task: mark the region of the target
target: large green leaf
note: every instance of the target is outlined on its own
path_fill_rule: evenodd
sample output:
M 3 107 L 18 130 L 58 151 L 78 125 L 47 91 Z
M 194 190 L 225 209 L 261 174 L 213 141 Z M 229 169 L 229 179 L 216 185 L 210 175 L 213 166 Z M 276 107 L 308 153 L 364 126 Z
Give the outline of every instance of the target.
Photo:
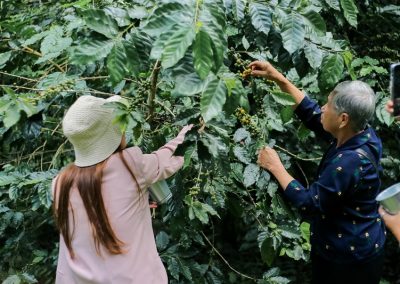
M 249 7 L 252 25 L 259 31 L 264 33 L 264 34 L 268 35 L 272 22 L 271 13 L 270 9 L 266 6 L 262 4 L 251 2 Z
M 184 95 L 187 96 L 191 96 L 202 92 L 205 86 L 208 82 L 208 80 L 201 80 L 194 68 L 193 57 L 191 52 L 187 52 L 186 54 L 171 71 L 171 75 L 175 83 L 175 87 L 172 92 L 172 95 L 176 97 Z
M 207 133 L 203 133 L 201 136 L 201 142 L 206 146 L 208 151 L 214 158 L 218 158 L 219 159 L 227 152 L 227 148 L 223 141 L 222 141 L 221 137 L 211 134 Z
M 246 166 L 246 167 L 243 174 L 244 180 L 243 178 L 243 183 L 245 187 L 248 187 L 256 183 L 259 178 L 260 174 L 260 168 L 258 165 L 254 164 L 250 164 Z
M 237 21 L 240 22 L 244 19 L 244 15 L 245 5 L 246 5 L 245 0 L 233 0 L 232 2 L 234 14 L 236 18 Z
M 114 38 L 118 33 L 118 25 L 110 15 L 106 14 L 106 12 L 102 10 L 96 9 L 87 9 L 89 10 L 84 10 L 82 13 L 86 23 L 89 28 L 95 31 L 104 35 L 109 38 Z
M 107 67 L 109 75 L 111 80 L 114 85 L 118 83 L 123 80 L 124 76 L 126 75 L 128 71 L 126 67 L 126 62 L 127 64 L 128 59 L 126 55 L 126 51 L 124 46 L 120 40 L 119 42 L 115 43 L 114 46 L 111 51 L 107 58 Z
M 278 90 L 275 90 L 271 91 L 271 97 L 278 103 L 285 106 L 294 105 L 295 103 L 293 98 L 287 93 Z
M 304 47 L 304 51 L 305 57 L 306 57 L 308 62 L 313 69 L 316 69 L 320 67 L 322 62 L 323 57 L 323 53 L 315 44 L 307 42 Z
M 339 11 L 340 9 L 340 5 L 339 0 L 324 0 L 327 5 L 332 8 Z
M 320 14 L 313 10 L 309 10 L 301 14 L 303 17 L 305 23 L 313 29 L 313 31 L 314 31 L 321 35 L 325 34 L 326 30 L 326 25 L 324 20 Z
M 68 37 L 63 37 L 63 29 L 57 25 L 56 27 L 52 28 L 45 38 L 43 40 L 41 44 L 41 48 L 40 49 L 43 56 L 38 59 L 35 63 L 38 64 L 57 57 L 61 54 L 61 52 L 68 48 L 72 44 L 72 39 Z
M 113 47 L 114 42 L 110 40 L 104 41 L 92 39 L 86 39 L 78 43 L 78 45 L 70 49 L 70 55 L 71 63 L 79 65 L 82 64 L 84 65 L 89 63 L 93 63 L 98 60 L 105 58 L 110 52 Z
M 193 12 L 191 8 L 177 2 L 172 2 L 160 6 L 156 8 L 146 21 L 144 25 L 144 30 L 149 34 L 153 36 L 159 36 L 170 29 L 174 25 L 180 23 L 185 23 L 189 24 L 193 19 Z
M 195 30 L 191 25 L 187 27 L 182 27 L 173 33 L 172 35 L 166 43 L 161 58 L 162 65 L 165 69 L 173 66 L 182 58 L 183 58 L 189 46 L 191 46 L 194 39 L 196 35 Z
M 212 46 L 214 63 L 212 69 L 216 74 L 223 63 L 225 50 L 227 49 L 227 41 L 224 29 L 214 21 L 211 13 L 207 9 L 200 15 L 200 21 L 203 23 L 203 27 L 210 37 Z
M 204 29 L 200 29 L 196 36 L 193 49 L 194 65 L 197 73 L 200 77 L 202 79 L 206 78 L 210 71 L 212 67 L 213 61 L 213 54 L 210 37 Z
M 285 18 L 282 29 L 281 34 L 283 42 L 284 48 L 291 54 L 303 46 L 304 42 L 305 30 L 303 24 L 303 17 L 296 12 L 292 12 Z
M 110 16 L 117 22 L 118 26 L 122 27 L 127 26 L 130 24 L 130 19 L 128 13 L 125 9 L 114 7 L 106 7 L 104 10 L 106 14 Z
M 356 27 L 357 25 L 357 18 L 358 10 L 353 0 L 340 0 L 340 3 L 344 13 L 344 15 L 346 19 L 351 26 Z
M 205 0 L 204 3 L 202 12 L 203 14 L 206 10 L 207 11 L 207 15 L 209 15 L 213 18 L 213 22 L 219 25 L 219 26 L 223 31 L 226 27 L 226 17 L 225 12 L 222 1 L 209 0 Z
M 319 79 L 322 84 L 323 89 L 329 88 L 335 85 L 341 78 L 343 74 L 344 66 L 344 62 L 342 56 L 339 54 L 331 54 L 324 57 L 321 67 L 321 71 Z
M 271 237 L 266 237 L 262 243 L 261 248 L 261 255 L 262 259 L 267 265 L 271 266 L 275 258 L 276 254 L 275 249 L 274 251 L 273 241 Z
M 226 87 L 224 81 L 217 78 L 215 78 L 208 83 L 205 89 L 201 95 L 200 104 L 201 114 L 205 122 L 209 121 L 218 115 L 222 110 L 222 108 L 226 100 Z
M 128 72 L 130 72 L 134 75 L 136 76 L 139 74 L 141 61 L 143 61 L 147 59 L 148 55 L 144 58 L 143 59 L 141 55 L 147 55 L 145 54 L 140 54 L 145 52 L 143 50 L 147 48 L 143 46 L 139 47 L 141 48 L 136 47 L 137 43 L 143 43 L 141 36 L 137 38 L 132 38 L 128 40 L 122 42 L 125 49 L 126 56 L 126 60 L 124 64 Z
M 0 69 L 8 62 L 11 56 L 11 51 L 7 51 L 9 52 L 0 53 Z
M 18 107 L 15 103 L 10 103 L 6 111 L 4 112 L 3 121 L 5 127 L 8 128 L 14 125 L 19 121 L 20 117 L 20 111 Z

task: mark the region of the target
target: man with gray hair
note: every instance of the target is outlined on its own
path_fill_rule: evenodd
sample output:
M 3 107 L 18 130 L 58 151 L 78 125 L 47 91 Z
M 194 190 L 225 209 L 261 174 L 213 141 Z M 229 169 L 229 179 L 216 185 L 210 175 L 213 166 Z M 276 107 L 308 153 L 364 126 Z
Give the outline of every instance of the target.
M 382 154 L 382 145 L 374 130 L 368 125 L 368 121 L 373 117 L 375 108 L 375 93 L 366 83 L 359 81 L 348 81 L 338 84 L 329 95 L 327 103 L 321 108 L 296 87 L 270 64 L 262 61 L 254 61 L 249 66 L 252 70 L 252 76 L 259 76 L 276 82 L 281 90 L 291 95 L 295 102 L 294 108 L 297 115 L 308 128 L 315 132 L 316 136 L 331 143 L 321 160 L 315 180 L 307 189 L 288 173 L 275 150 L 267 147 L 259 151 L 258 164 L 272 173 L 280 184 L 290 202 L 311 220 L 311 241 L 312 283 L 324 284 L 349 283 L 378 284 L 382 273 L 383 261 L 383 249 L 385 241 L 385 228 L 378 212 L 378 205 L 375 199 L 379 192 L 381 183 L 379 176 L 380 166 L 379 161 Z

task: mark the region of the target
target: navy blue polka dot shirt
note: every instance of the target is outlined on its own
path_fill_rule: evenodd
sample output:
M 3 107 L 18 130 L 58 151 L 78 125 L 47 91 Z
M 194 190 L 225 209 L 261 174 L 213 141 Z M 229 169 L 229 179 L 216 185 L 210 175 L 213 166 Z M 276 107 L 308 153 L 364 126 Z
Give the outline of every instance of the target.
M 295 179 L 287 187 L 284 194 L 297 209 L 311 220 L 311 240 L 312 250 L 319 255 L 331 261 L 336 261 L 342 263 L 351 263 L 369 258 L 380 252 L 384 245 L 386 236 L 385 226 L 378 213 L 378 204 L 375 199 L 380 190 L 380 183 L 379 172 L 368 158 L 358 153 L 356 149 L 360 148 L 368 153 L 369 157 L 381 168 L 379 163 L 382 153 L 382 143 L 372 128 L 368 127 L 363 131 L 350 139 L 340 146 L 336 148 L 336 140 L 328 133 L 324 131 L 321 122 L 321 110 L 317 103 L 306 96 L 296 109 L 296 114 L 310 130 L 314 131 L 318 137 L 331 143 L 324 155 L 319 165 L 315 181 L 307 189 Z

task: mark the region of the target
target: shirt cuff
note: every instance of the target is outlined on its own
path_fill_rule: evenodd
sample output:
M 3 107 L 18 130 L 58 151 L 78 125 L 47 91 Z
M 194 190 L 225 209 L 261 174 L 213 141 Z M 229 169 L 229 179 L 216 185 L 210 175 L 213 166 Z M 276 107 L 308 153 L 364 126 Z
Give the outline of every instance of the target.
M 311 108 L 313 108 L 316 103 L 315 101 L 314 101 L 306 95 L 305 96 L 298 106 L 296 107 L 295 111 L 294 111 L 297 116 L 302 117 L 302 114 L 306 113 L 307 110 Z
M 286 196 L 295 207 L 298 207 L 302 205 L 304 203 L 303 202 L 305 187 L 300 184 L 297 180 L 292 180 L 288 185 L 284 191 L 285 196 Z

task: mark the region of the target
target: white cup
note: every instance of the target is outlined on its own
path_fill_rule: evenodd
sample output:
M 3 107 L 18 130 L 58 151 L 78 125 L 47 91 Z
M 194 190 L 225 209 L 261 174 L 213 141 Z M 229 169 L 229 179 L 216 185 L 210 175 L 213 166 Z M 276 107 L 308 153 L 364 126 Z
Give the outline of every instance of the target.
M 390 214 L 393 215 L 397 214 L 400 210 L 400 182 L 389 187 L 381 192 L 376 198 L 377 201 L 379 201 L 385 211 Z

